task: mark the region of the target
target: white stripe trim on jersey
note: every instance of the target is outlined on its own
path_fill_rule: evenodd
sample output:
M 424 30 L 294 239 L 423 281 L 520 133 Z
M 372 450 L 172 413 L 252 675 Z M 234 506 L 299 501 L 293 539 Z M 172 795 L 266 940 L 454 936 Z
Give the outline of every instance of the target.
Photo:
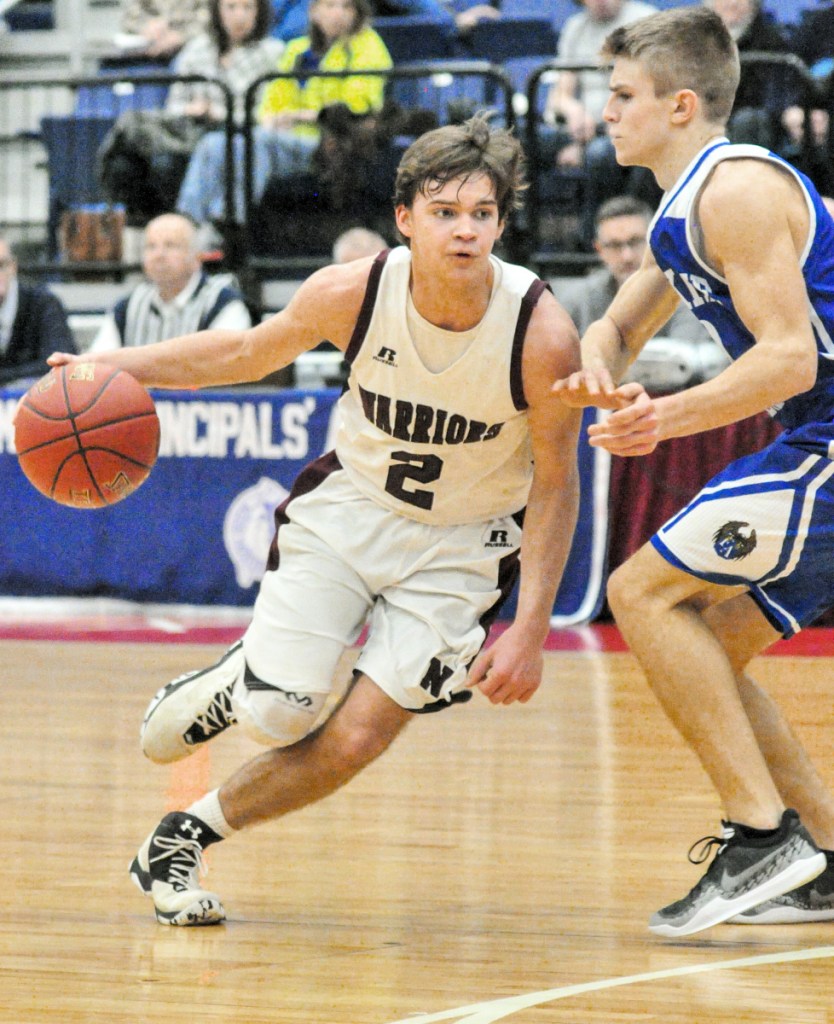
M 705 487 L 699 492 L 699 496 L 713 494 L 726 489 L 782 481 L 790 481 L 800 478 L 807 473 L 812 466 L 824 457 L 816 454 L 810 454 L 797 468 L 786 473 L 769 473 L 737 478 L 732 480 L 723 481 L 711 487 Z M 667 525 L 671 526 L 686 510 L 690 505 L 686 505 Z
M 807 537 L 817 491 L 831 476 L 834 471 L 834 462 L 829 462 L 806 489 L 803 499 L 803 505 L 797 529 L 796 540 L 792 549 L 790 557 L 784 568 L 773 575 L 764 577 L 758 581 L 760 585 L 773 582 L 792 573 L 802 553 Z
M 596 447 L 593 451 L 593 494 L 591 540 L 591 554 L 585 592 L 579 607 L 571 614 L 552 614 L 550 620 L 551 628 L 561 628 L 573 625 L 587 623 L 596 610 L 602 590 L 608 543 L 610 465 L 611 455 L 604 449 Z M 608 410 L 598 410 L 597 422 L 605 418 Z
M 733 159 L 753 158 L 759 159 L 791 174 L 802 192 L 810 219 L 808 232 L 800 259 L 800 267 L 804 266 L 811 249 L 815 235 L 816 225 L 816 215 L 811 197 L 795 168 L 772 155 L 762 147 L 750 145 L 733 145 L 730 153 L 718 153 L 713 160 L 710 172 L 721 162 Z M 695 244 L 692 221 L 695 209 L 694 196 L 691 201 L 687 199 L 685 227 L 687 242 L 691 252 L 698 264 L 707 272 L 727 286 L 727 279 L 713 267 L 707 263 Z
M 701 499 L 723 491 L 740 487 L 757 486 L 773 482 L 789 482 L 800 478 L 804 475 L 818 462 L 824 457 L 820 455 L 811 454 L 795 469 L 786 473 L 767 473 L 727 480 L 711 487 L 704 487 L 695 498 Z M 678 522 L 692 507 L 696 499 L 689 503 L 667 522 L 658 529 L 656 536 L 660 537 L 676 526 Z M 699 499 L 698 504 L 703 503 Z
M 809 318 L 813 329 L 820 344 L 826 351 L 818 353 L 823 358 L 831 359 L 834 358 L 834 341 L 822 322 L 817 312 L 808 300 Z
M 775 618 L 784 620 L 789 626 L 792 633 L 799 632 L 802 627 L 790 612 L 772 599 L 770 595 L 755 585 L 755 592 L 758 598 L 763 601 L 773 610 Z
M 707 144 L 690 162 L 670 191 L 668 200 L 662 201 L 651 222 L 650 229 L 654 227 L 655 222 L 662 217 L 674 216 L 673 210 L 683 204 L 684 212 L 690 200 L 684 196 L 685 190 L 701 167 L 702 163 L 709 158 L 714 150 L 729 144 L 729 140 L 725 135 Z

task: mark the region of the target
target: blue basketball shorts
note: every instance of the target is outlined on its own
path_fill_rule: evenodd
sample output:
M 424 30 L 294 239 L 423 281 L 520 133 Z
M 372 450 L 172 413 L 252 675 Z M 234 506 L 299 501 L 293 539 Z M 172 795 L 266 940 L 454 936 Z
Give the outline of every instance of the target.
M 731 586 L 746 585 L 770 623 L 787 637 L 809 624 L 834 603 L 834 461 L 777 440 L 761 451 L 737 460 L 712 479 L 685 508 L 661 527 L 651 541 L 656 550 L 675 567 L 709 582 Z

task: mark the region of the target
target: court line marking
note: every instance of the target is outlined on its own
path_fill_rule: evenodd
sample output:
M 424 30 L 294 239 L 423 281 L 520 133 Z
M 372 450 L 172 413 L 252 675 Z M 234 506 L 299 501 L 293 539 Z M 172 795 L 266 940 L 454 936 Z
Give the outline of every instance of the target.
M 432 1014 L 414 1014 L 388 1024 L 433 1024 L 444 1021 L 453 1021 L 457 1024 L 488 1024 L 505 1019 L 521 1010 L 581 994 L 648 981 L 655 981 L 722 970 L 746 968 L 764 965 L 834 957 L 834 946 L 824 946 L 807 950 L 761 955 L 733 960 L 699 964 L 615 978 L 610 978 L 485 1002 L 478 1003 Z

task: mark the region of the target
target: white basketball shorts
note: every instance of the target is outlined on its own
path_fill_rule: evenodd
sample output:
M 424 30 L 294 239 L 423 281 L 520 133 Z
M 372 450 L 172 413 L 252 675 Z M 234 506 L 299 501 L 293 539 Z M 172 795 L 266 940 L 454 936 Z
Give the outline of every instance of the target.
M 521 528 L 514 517 L 453 527 L 425 525 L 388 511 L 359 492 L 331 453 L 306 467 L 281 510 L 271 568 L 262 581 L 251 624 L 243 640 L 249 669 L 262 681 L 296 694 L 328 694 L 334 684 L 334 672 L 343 651 L 357 640 L 366 623 L 369 633 L 355 665 L 399 705 L 415 711 L 446 705 L 463 685 L 468 667 L 484 643 L 489 627 L 517 577 Z

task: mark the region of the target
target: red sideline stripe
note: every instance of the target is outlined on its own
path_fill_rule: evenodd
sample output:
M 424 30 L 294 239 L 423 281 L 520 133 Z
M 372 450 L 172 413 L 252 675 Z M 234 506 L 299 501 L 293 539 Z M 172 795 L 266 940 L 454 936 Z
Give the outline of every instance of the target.
M 186 643 L 228 646 L 242 635 L 244 628 L 241 624 L 212 626 L 179 623 L 171 630 L 154 627 L 141 617 L 102 616 L 92 620 L 88 617 L 47 622 L 0 622 L 0 639 L 63 642 L 85 642 Z M 551 630 L 544 647 L 549 651 L 582 652 L 623 652 L 628 649 L 614 624 L 593 624 L 588 626 Z M 772 655 L 799 656 L 834 656 L 834 628 L 809 628 L 787 641 L 779 641 L 768 653 Z M 493 628 L 492 639 L 508 628 L 508 623 L 502 621 Z

